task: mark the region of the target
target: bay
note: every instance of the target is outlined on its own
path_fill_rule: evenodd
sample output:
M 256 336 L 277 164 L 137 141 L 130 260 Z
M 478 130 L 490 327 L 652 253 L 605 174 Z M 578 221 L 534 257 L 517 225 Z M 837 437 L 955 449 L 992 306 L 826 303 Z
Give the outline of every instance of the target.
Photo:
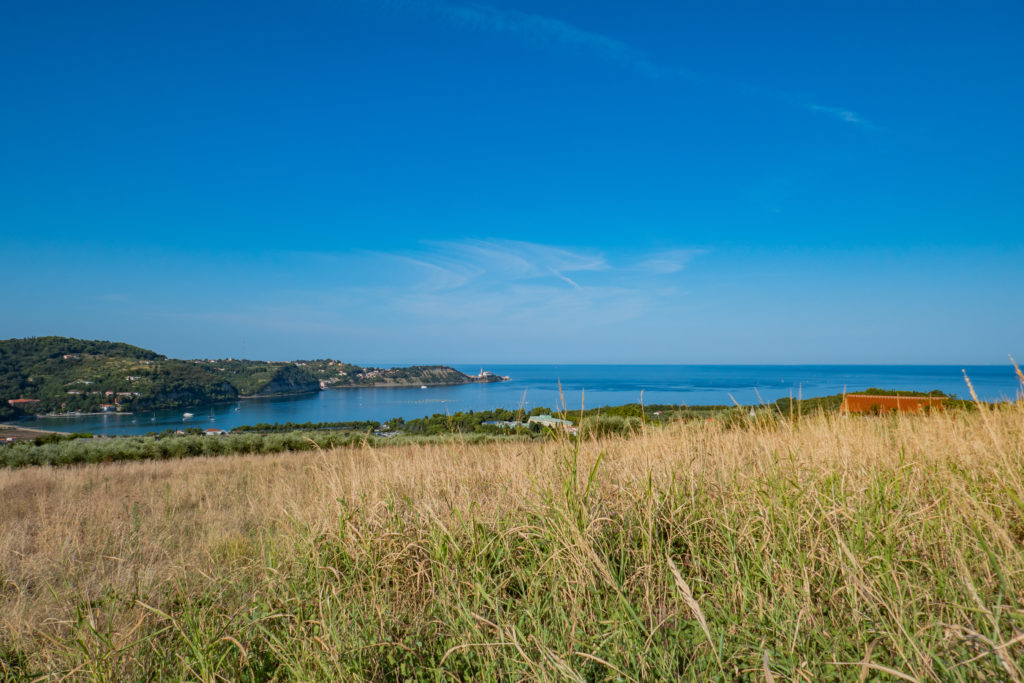
M 381 421 L 394 417 L 409 419 L 440 413 L 501 408 L 530 410 L 539 406 L 557 409 L 563 405 L 569 409 L 590 408 L 631 403 L 689 405 L 754 404 L 789 396 L 807 398 L 870 388 L 928 391 L 936 389 L 963 397 L 970 397 L 960 366 L 771 365 L 498 365 L 485 365 L 485 369 L 512 377 L 508 382 L 440 387 L 345 388 L 295 396 L 245 400 L 186 409 L 195 417 L 183 418 L 184 409 L 122 415 L 115 414 L 35 419 L 31 426 L 67 432 L 89 432 L 108 435 L 141 434 L 173 428 L 193 427 L 230 429 L 241 425 L 294 422 Z M 970 366 L 965 369 L 982 400 L 1014 399 L 1021 387 L 1011 366 Z M 481 366 L 455 365 L 461 371 L 475 375 Z

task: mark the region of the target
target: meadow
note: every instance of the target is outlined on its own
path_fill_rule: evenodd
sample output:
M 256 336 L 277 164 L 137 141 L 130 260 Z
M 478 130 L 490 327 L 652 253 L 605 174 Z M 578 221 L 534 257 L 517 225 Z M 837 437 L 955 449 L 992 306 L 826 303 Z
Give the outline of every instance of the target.
M 461 439 L 279 453 L 0 470 L 0 677 L 87 680 L 658 680 L 1023 680 L 1024 667 L 1024 400 L 916 415 L 773 414 L 746 421 L 694 420 L 655 427 L 640 422 L 633 434 L 476 443 Z

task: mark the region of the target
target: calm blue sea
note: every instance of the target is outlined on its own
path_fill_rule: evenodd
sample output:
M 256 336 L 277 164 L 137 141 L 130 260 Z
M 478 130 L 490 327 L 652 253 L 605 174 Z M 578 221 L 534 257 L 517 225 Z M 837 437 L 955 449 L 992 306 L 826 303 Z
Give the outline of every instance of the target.
M 733 399 L 746 405 L 791 396 L 812 397 L 861 390 L 871 387 L 927 391 L 935 389 L 965 397 L 969 395 L 960 366 L 881 366 L 589 365 L 491 365 L 485 369 L 513 378 L 508 382 L 422 389 L 417 387 L 331 390 L 295 397 L 247 400 L 188 409 L 196 416 L 185 419 L 181 410 L 133 414 L 37 419 L 32 426 L 70 432 L 79 431 L 103 434 L 137 434 L 185 426 L 229 428 L 254 423 L 383 420 L 393 417 L 416 418 L 445 412 L 543 406 L 557 409 L 563 402 L 568 409 L 589 408 L 630 403 L 689 405 L 731 404 Z M 965 368 L 982 400 L 1015 398 L 1020 387 L 1011 366 L 975 366 Z M 459 370 L 474 375 L 481 366 L 458 366 Z

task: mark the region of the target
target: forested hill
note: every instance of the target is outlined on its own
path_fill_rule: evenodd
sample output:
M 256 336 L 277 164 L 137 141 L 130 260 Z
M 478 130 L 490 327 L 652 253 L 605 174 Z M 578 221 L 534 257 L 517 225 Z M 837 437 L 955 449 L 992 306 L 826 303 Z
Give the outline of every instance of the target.
M 169 358 L 153 351 L 123 343 L 58 337 L 37 337 L 21 339 L 0 340 L 0 419 L 10 419 L 26 414 L 68 412 L 134 411 L 192 406 L 240 398 L 319 391 L 323 387 L 440 384 L 461 384 L 478 380 L 446 366 L 423 366 L 387 369 L 363 367 L 332 360 L 274 362 L 231 359 L 182 360 Z

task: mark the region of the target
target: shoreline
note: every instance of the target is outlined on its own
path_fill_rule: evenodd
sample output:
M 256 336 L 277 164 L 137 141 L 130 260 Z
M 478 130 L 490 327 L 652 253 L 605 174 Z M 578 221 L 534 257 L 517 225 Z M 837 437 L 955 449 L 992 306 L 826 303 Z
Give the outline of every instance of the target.
M 470 381 L 455 383 L 435 383 L 431 384 L 413 383 L 394 383 L 358 384 L 338 386 L 330 385 L 305 391 L 277 392 L 269 394 L 241 395 L 234 398 L 200 403 L 190 406 L 157 407 L 140 411 L 89 412 L 71 413 L 47 413 L 31 415 L 21 419 L 54 418 L 66 418 L 91 417 L 109 415 L 132 415 L 181 409 L 187 412 L 189 408 L 200 408 L 205 406 L 226 404 L 244 400 L 267 399 L 314 394 L 329 390 L 342 389 L 407 388 L 462 386 L 469 384 L 489 384 L 510 381 L 506 378 L 500 378 L 484 380 L 474 378 Z
M 64 435 L 68 433 L 64 432 L 38 429 L 9 423 L 0 423 L 0 437 L 3 431 L 17 431 L 33 433 L 40 435 L 46 435 L 55 434 Z
M 380 383 L 370 385 L 357 385 L 329 386 L 307 391 L 281 392 L 270 394 L 246 395 L 240 395 L 235 398 L 202 403 L 191 406 L 181 406 L 151 409 L 139 411 L 89 412 L 71 413 L 45 413 L 26 416 L 17 420 L 30 422 L 39 419 L 72 419 L 84 417 L 115 416 L 133 416 L 163 411 L 180 410 L 187 412 L 191 409 L 203 408 L 208 406 L 229 404 L 244 400 L 268 399 L 317 394 L 330 390 L 359 389 L 394 388 L 406 388 L 417 389 L 425 386 L 430 388 L 464 386 L 470 384 L 489 384 L 510 381 L 506 379 L 479 380 L 456 383 L 416 384 Z M 18 422 L 0 422 L 0 426 L 14 427 Z
M 49 413 L 36 415 L 32 416 L 32 419 L 41 418 L 74 418 L 90 416 L 119 415 L 134 415 L 134 412 L 124 411 L 114 411 L 110 412 L 91 412 L 69 413 Z
M 198 404 L 192 407 L 198 407 L 204 405 L 210 405 L 220 403 L 229 403 L 238 400 L 245 400 L 294 396 L 319 393 L 323 389 L 317 388 L 318 389 L 304 391 L 278 392 L 267 394 L 245 395 L 239 395 L 233 399 L 208 403 Z M 156 410 L 169 410 L 169 408 L 157 408 Z
M 512 381 L 509 379 L 477 380 L 455 383 L 387 383 L 365 384 L 329 385 L 321 389 L 324 391 L 328 390 L 378 388 L 420 388 L 424 386 L 429 388 L 463 386 L 470 384 L 491 384 Z

